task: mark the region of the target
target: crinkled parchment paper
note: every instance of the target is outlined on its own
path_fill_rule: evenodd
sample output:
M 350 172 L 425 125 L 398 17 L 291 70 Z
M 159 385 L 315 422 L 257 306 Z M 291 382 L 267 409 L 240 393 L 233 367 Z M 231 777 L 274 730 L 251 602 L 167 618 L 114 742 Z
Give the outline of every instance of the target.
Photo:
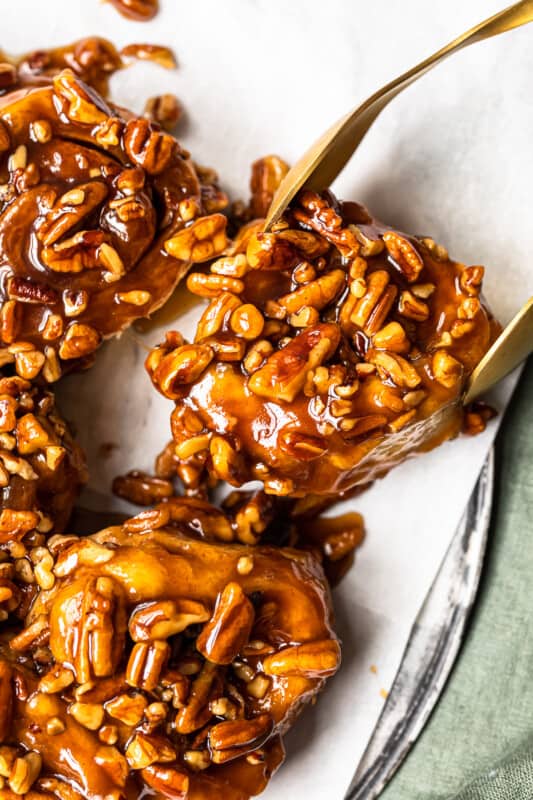
M 180 64 L 177 72 L 166 72 L 149 63 L 135 66 L 113 80 L 113 96 L 120 104 L 141 110 L 148 95 L 174 90 L 188 111 L 180 137 L 198 161 L 216 166 L 233 197 L 246 195 L 250 161 L 272 151 L 292 162 L 325 127 L 369 93 L 470 26 L 499 9 L 499 0 L 405 0 L 401 3 L 390 0 L 224 0 L 162 0 L 161 15 L 147 25 L 125 21 L 109 6 L 94 0 L 20 0 L 2 3 L 2 46 L 14 52 L 62 43 L 94 32 L 121 44 L 148 40 L 174 46 Z M 533 175 L 531 75 L 533 71 L 532 26 L 475 46 L 450 60 L 404 93 L 380 118 L 337 184 L 338 194 L 365 202 L 376 215 L 406 230 L 432 236 L 447 246 L 454 258 L 487 266 L 486 297 L 504 322 L 533 291 L 531 182 Z M 341 798 L 376 721 L 400 661 L 410 627 L 442 559 L 497 429 L 495 421 L 481 437 L 459 440 L 399 468 L 353 503 L 366 516 L 368 535 L 355 567 L 335 593 L 338 628 L 344 642 L 344 665 L 314 708 L 308 710 L 287 740 L 289 759 L 267 791 L 266 798 Z M 91 464 L 91 481 L 85 504 L 99 506 L 115 474 L 134 467 L 151 469 L 154 456 L 169 437 L 170 404 L 153 391 L 143 369 L 146 344 L 155 343 L 160 335 L 154 330 L 142 339 L 132 332 L 104 348 L 91 372 L 66 379 L 59 391 L 66 415 L 74 422 Z M 502 410 L 512 389 L 512 380 L 495 395 Z M 189 331 L 197 311 L 192 310 L 175 325 Z M 102 460 L 100 445 L 111 442 L 117 446 Z

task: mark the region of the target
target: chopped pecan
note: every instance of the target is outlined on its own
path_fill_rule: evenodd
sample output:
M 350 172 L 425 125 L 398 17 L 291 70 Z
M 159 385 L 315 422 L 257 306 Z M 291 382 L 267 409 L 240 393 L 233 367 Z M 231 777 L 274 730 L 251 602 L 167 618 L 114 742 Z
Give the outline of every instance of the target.
M 250 184 L 251 193 L 250 206 L 250 213 L 252 218 L 262 218 L 266 216 L 274 195 L 283 179 L 289 170 L 289 166 L 281 159 L 274 155 L 270 155 L 256 161 L 252 166 L 252 170 Z
M 209 743 L 213 751 L 219 751 L 238 750 L 232 757 L 237 757 L 251 750 L 255 750 L 270 733 L 273 726 L 273 721 L 270 715 L 265 713 L 251 719 L 221 722 L 212 727 L 209 732 Z M 232 756 L 230 754 L 225 760 L 229 760 Z
M 151 175 L 158 175 L 167 168 L 178 147 L 176 140 L 168 134 L 154 129 L 147 119 L 134 119 L 127 122 L 124 134 L 124 143 L 126 151 L 133 163 L 143 168 Z
M 248 380 L 248 386 L 256 394 L 264 397 L 291 402 L 302 389 L 308 372 L 328 359 L 335 352 L 340 338 L 338 328 L 331 324 L 320 324 L 313 328 L 308 329 L 299 334 L 283 349 L 273 353 L 267 360 L 264 366 L 253 373 Z
M 208 660 L 218 664 L 230 664 L 238 654 L 249 639 L 255 616 L 253 606 L 246 596 L 238 583 L 233 582 L 226 585 L 218 598 L 216 607 L 210 620 L 204 627 L 197 641 L 197 648 Z
M 156 640 L 146 642 L 140 642 L 135 644 L 131 652 L 128 662 L 126 673 L 126 681 L 130 686 L 148 691 L 154 690 L 157 685 L 162 671 L 168 659 L 170 648 L 166 641 Z
M 263 670 L 267 675 L 294 676 L 311 678 L 326 677 L 335 673 L 340 664 L 340 649 L 337 640 L 330 639 L 305 643 L 284 648 L 273 654 L 266 657 L 263 662 Z
M 167 253 L 175 258 L 196 263 L 202 262 L 221 254 L 227 245 L 226 230 L 226 217 L 219 213 L 215 213 L 210 216 L 193 221 L 189 226 L 184 228 L 173 237 L 165 242 L 164 246 Z
M 50 617 L 51 635 L 51 649 L 56 661 L 73 665 L 78 683 L 84 683 L 96 677 L 104 677 L 113 674 L 121 657 L 127 623 L 122 589 L 113 579 L 105 577 L 92 578 L 86 582 L 74 582 L 64 589 L 55 599 Z
M 424 261 L 411 242 L 406 238 L 393 231 L 389 231 L 383 234 L 383 240 L 391 259 L 405 277 L 410 284 L 417 281 L 424 267 Z
M 132 613 L 129 623 L 129 632 L 133 640 L 137 642 L 143 642 L 166 639 L 185 630 L 188 626 L 204 622 L 209 619 L 209 611 L 203 603 L 182 598 L 177 600 L 157 601 L 141 605 Z

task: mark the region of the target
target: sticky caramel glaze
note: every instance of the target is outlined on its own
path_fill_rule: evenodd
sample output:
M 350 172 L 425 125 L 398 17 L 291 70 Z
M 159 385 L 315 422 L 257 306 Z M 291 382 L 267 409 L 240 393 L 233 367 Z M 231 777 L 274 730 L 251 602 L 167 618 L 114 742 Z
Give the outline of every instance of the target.
M 103 96 L 107 97 L 109 81 L 113 74 L 124 67 L 120 54 L 111 42 L 101 37 L 91 36 L 74 41 L 70 44 L 53 48 L 39 49 L 18 57 L 10 56 L 0 51 L 0 62 L 4 68 L 4 81 L 0 81 L 0 94 L 29 86 L 49 85 L 52 79 L 65 68 L 71 69 L 82 80 L 90 85 Z M 13 71 L 7 70 L 10 65 Z
M 262 791 L 283 758 L 281 736 L 340 663 L 339 646 L 333 631 L 329 591 L 321 567 L 311 554 L 288 549 L 215 544 L 190 537 L 184 524 L 150 529 L 169 515 L 160 508 L 86 538 L 57 542 L 54 587 L 35 596 L 24 630 L 0 648 L 0 691 L 12 687 L 0 712 L 1 744 L 37 752 L 42 758 L 43 768 L 33 789 L 46 788 L 48 775 L 66 782 L 88 800 L 153 796 L 197 800 L 243 800 Z M 133 698 L 146 704 L 159 700 L 168 715 L 165 725 L 150 728 L 142 709 L 135 722 L 120 716 L 117 703 L 131 703 Z M 165 663 L 148 659 L 141 674 L 135 672 L 132 636 L 136 647 L 167 648 Z M 130 747 L 133 738 L 152 735 L 159 754 L 141 762 Z M 44 626 L 53 660 L 34 671 L 30 657 L 38 659 Z M 92 709 L 104 707 L 95 725 L 81 723 L 74 699 Z M 206 646 L 216 663 L 203 660 L 202 672 L 192 674 L 179 664 L 202 657 Z M 199 772 L 188 768 L 187 752 L 204 752 L 211 761 Z M 228 698 L 237 715 L 225 717 L 221 708 L 205 713 L 211 699 Z M 180 701 L 172 710 L 163 689 L 176 685 Z M 103 731 L 112 724 L 118 727 L 114 744 L 103 746 Z M 252 623 L 242 644 L 242 615 L 247 608 Z M 200 683 L 214 671 L 215 679 L 203 696 Z M 71 677 L 55 688 L 57 669 Z M 231 652 L 232 666 L 222 666 L 221 652 Z M 52 735 L 46 730 L 51 718 L 57 732 Z M 235 705 L 236 689 L 241 697 L 242 711 Z M 257 691 L 257 680 L 267 681 L 262 691 Z M 30 633 L 38 623 L 40 636 Z
M 137 21 L 148 21 L 154 17 L 158 12 L 159 8 L 159 4 L 158 0 L 109 0 L 113 6 L 121 15 L 129 19 Z
M 6 375 L 5 368 L 0 375 L 0 474 L 2 481 L 0 500 L 0 549 L 5 557 L 13 546 L 19 549 L 18 557 L 25 554 L 24 542 L 37 544 L 52 528 L 57 534 L 63 530 L 70 516 L 74 502 L 88 474 L 83 453 L 72 437 L 67 425 L 55 407 L 53 394 L 18 377 Z
M 466 380 L 500 329 L 478 297 L 483 269 L 455 263 L 431 240 L 420 240 L 376 223 L 362 207 L 305 192 L 271 234 L 261 234 L 259 224 L 246 226 L 226 256 L 213 264 L 210 275 L 190 274 L 187 285 L 194 292 L 211 300 L 198 325 L 194 345 L 188 346 L 173 335 L 147 358 L 147 367 L 157 388 L 176 402 L 171 428 L 180 458 L 202 460 L 208 473 L 238 486 L 251 479 L 263 480 L 266 492 L 302 496 L 308 493 L 334 494 L 382 476 L 407 456 L 430 449 L 460 432 L 463 415 L 461 397 Z
M 189 158 L 172 137 L 142 118 L 138 119 L 111 106 L 69 71 L 62 71 L 49 86 L 11 93 L 0 98 L 0 266 L 1 338 L 7 347 L 23 340 L 64 362 L 86 357 L 94 351 L 102 339 L 121 331 L 135 319 L 147 316 L 164 303 L 190 265 L 190 261 L 168 253 L 164 245 L 204 213 L 201 184 Z

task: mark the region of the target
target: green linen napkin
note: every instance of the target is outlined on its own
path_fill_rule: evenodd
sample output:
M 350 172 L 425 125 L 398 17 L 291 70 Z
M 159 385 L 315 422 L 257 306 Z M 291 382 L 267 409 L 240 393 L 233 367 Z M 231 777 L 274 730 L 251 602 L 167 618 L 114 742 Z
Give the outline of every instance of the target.
M 496 487 L 489 545 L 480 591 L 464 646 L 442 698 L 421 737 L 403 766 L 381 796 L 380 800 L 533 800 L 533 401 L 533 359 L 530 359 L 498 435 L 496 455 Z

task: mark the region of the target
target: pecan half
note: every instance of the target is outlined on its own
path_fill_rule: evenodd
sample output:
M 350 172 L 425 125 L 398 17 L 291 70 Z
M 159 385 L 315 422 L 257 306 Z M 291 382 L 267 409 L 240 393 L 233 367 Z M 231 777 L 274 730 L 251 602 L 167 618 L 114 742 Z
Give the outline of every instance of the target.
M 233 582 L 226 585 L 219 597 L 212 617 L 204 627 L 197 641 L 197 648 L 208 660 L 218 664 L 230 664 L 248 641 L 253 624 L 255 615 L 253 606 L 246 596 L 238 583 Z

